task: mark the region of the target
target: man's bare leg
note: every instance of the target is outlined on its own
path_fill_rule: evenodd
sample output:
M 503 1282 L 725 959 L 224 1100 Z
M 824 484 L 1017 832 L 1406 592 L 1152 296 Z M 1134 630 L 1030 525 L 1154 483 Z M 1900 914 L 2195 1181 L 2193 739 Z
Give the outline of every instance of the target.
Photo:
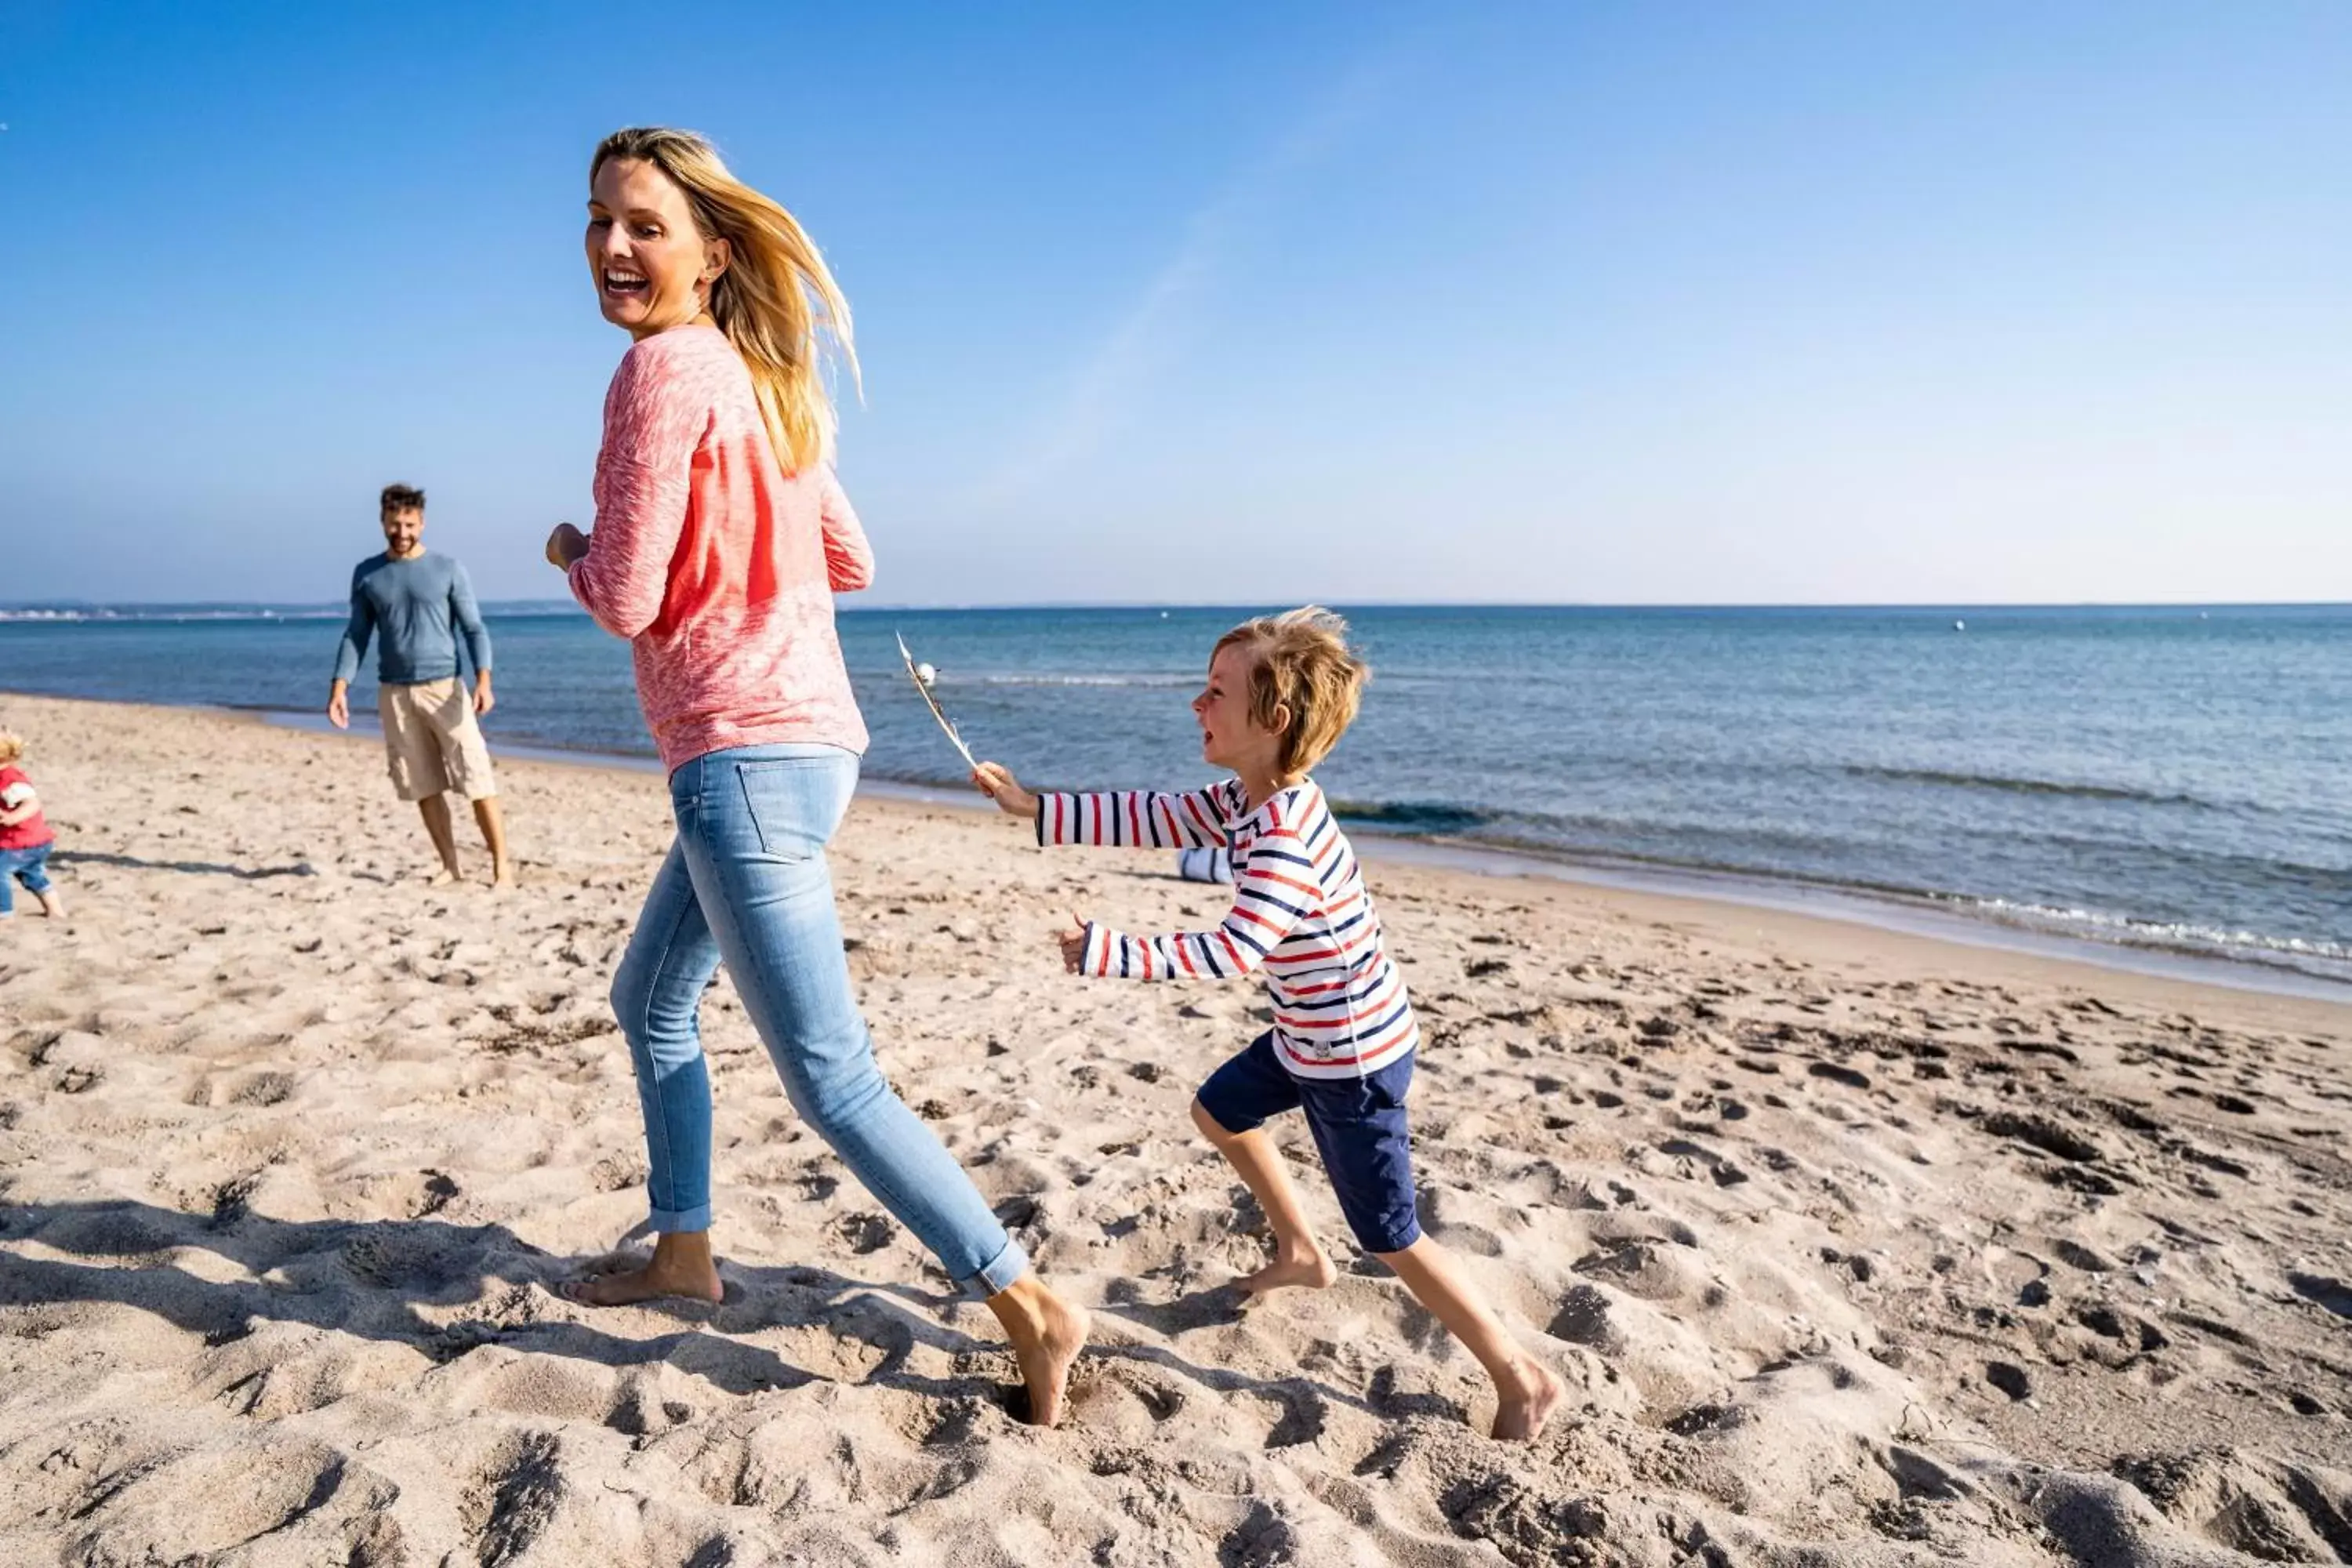
M 435 886 L 455 881 L 460 874 L 451 814 L 445 795 L 432 795 L 417 802 L 427 832 L 443 868 L 433 879 Z
M 471 803 L 475 818 L 492 859 L 492 887 L 500 889 L 511 888 L 515 883 L 509 856 L 499 800 L 494 795 L 475 799 Z
M 1300 1206 L 1279 1151 L 1261 1128 L 1236 1134 L 1225 1130 L 1196 1099 L 1192 1108 L 1194 1123 L 1232 1165 L 1256 1199 L 1275 1234 L 1276 1258 L 1271 1264 L 1234 1282 L 1253 1297 L 1284 1287 L 1323 1289 L 1337 1281 L 1337 1268 L 1320 1247 Z
M 1500 1440 L 1534 1440 L 1567 1392 L 1562 1381 L 1544 1363 L 1520 1349 L 1478 1295 L 1469 1279 L 1440 1245 L 1424 1235 L 1403 1251 L 1376 1255 L 1396 1271 L 1412 1294 L 1472 1352 L 1487 1372 L 1498 1393 L 1498 1408 L 1490 1436 Z

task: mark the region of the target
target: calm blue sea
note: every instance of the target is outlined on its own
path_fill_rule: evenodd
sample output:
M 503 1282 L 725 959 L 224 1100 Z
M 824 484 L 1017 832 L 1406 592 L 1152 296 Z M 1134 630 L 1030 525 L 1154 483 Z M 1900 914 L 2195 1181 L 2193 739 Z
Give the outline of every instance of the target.
M 2211 954 L 2352 981 L 2352 606 L 2329 607 L 1840 609 L 1366 608 L 1351 616 L 1376 672 L 1360 722 L 1318 776 L 1360 826 L 1607 867 L 1711 872 L 1936 906 L 2040 931 Z M 874 737 L 868 777 L 952 785 L 961 769 L 899 669 L 893 630 L 941 671 L 938 693 L 975 748 L 1038 785 L 1184 785 L 1205 780 L 1187 709 L 1211 642 L 1241 611 L 1187 608 L 844 612 L 843 643 Z M 314 710 L 322 701 L 340 617 L 234 614 L 163 617 L 0 623 L 0 689 L 154 701 Z M 513 608 L 491 616 L 501 701 L 489 727 L 495 741 L 646 754 L 625 647 L 577 616 Z

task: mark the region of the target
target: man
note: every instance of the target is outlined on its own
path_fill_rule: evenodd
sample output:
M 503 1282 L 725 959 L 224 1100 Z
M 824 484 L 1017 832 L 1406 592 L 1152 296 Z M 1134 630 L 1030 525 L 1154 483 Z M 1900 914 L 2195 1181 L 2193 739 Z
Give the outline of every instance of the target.
M 463 566 L 452 558 L 424 550 L 425 494 L 413 487 L 394 483 L 382 491 L 380 519 L 387 550 L 358 564 L 352 580 L 352 616 L 340 644 L 327 712 L 336 728 L 348 728 L 347 689 L 373 634 L 378 631 L 378 701 L 392 779 L 399 798 L 416 803 L 442 866 L 433 883 L 452 883 L 461 875 L 446 792 L 466 795 L 492 858 L 492 886 L 506 889 L 513 882 L 490 759 L 475 717 L 494 708 L 490 644 Z M 470 700 L 458 680 L 457 634 L 463 633 L 476 678 Z

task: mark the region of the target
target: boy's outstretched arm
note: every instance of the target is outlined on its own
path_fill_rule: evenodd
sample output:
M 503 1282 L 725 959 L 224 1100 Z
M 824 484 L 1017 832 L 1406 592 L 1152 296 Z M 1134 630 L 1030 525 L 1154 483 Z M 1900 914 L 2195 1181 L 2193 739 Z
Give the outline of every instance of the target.
M 1236 877 L 1234 903 L 1214 931 L 1138 938 L 1089 921 L 1082 925 L 1083 941 L 1074 945 L 1064 938 L 1065 966 L 1087 976 L 1146 980 L 1220 979 L 1255 973 L 1272 951 L 1291 936 L 1320 900 L 1311 859 L 1295 836 L 1275 832 L 1257 840 Z
M 1060 793 L 1040 796 L 1021 787 L 1009 771 L 993 762 L 982 762 L 972 774 L 974 784 L 1008 814 L 1033 819 L 1040 846 L 1082 845 L 1166 848 L 1225 845 L 1224 805 L 1217 799 L 1217 786 L 1187 793 L 1144 792 Z

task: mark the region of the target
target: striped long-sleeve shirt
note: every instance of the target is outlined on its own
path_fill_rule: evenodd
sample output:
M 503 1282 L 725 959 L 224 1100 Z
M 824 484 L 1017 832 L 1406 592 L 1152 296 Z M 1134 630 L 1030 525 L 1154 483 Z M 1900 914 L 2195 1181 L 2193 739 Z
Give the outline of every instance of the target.
M 1055 794 L 1041 796 L 1036 827 L 1039 844 L 1170 847 L 1223 845 L 1231 855 L 1235 889 L 1234 904 L 1215 930 L 1139 938 L 1088 921 L 1081 973 L 1094 976 L 1148 980 L 1220 979 L 1263 971 L 1275 1015 L 1273 1038 L 1286 1069 L 1301 1078 L 1344 1079 L 1368 1075 L 1401 1058 L 1416 1046 L 1419 1035 L 1402 976 L 1386 952 L 1379 921 L 1352 849 L 1311 779 L 1280 791 L 1252 811 L 1239 779 L 1190 793 Z

